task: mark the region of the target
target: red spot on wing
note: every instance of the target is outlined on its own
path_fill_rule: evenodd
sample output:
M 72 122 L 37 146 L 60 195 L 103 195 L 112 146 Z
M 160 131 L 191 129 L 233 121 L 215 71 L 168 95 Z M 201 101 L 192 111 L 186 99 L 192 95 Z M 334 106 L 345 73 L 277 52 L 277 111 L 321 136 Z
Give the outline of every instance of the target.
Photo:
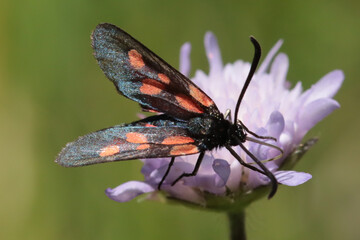
M 203 109 L 200 108 L 192 99 L 187 96 L 183 94 L 176 94 L 175 97 L 180 106 L 181 106 L 187 110 L 193 112 L 199 113 L 203 113 Z
M 142 55 L 134 49 L 133 49 L 128 52 L 129 59 L 129 63 L 130 61 L 131 66 L 137 69 L 139 69 L 145 66 L 145 64 L 142 58 Z
M 190 84 L 189 87 L 190 91 L 190 95 L 193 97 L 203 105 L 207 107 L 208 107 L 214 104 L 214 102 L 206 95 L 200 90 L 196 87 L 194 85 Z
M 168 78 L 165 74 L 159 73 L 158 76 L 161 82 L 166 83 L 164 84 L 169 84 L 170 82 L 169 76 Z
M 150 148 L 150 145 L 148 144 L 143 144 L 139 145 L 136 149 L 138 150 L 142 150 Z
M 145 127 L 157 127 L 157 126 L 147 123 L 146 122 Z
M 147 111 L 153 113 L 160 113 L 160 112 L 152 109 L 148 109 Z
M 169 145 L 183 144 L 195 142 L 193 141 L 195 140 L 190 137 L 182 136 L 170 136 L 172 137 L 168 137 L 163 140 L 162 144 Z
M 156 113 L 160 113 L 160 112 L 150 108 L 147 106 L 142 105 L 142 110 L 148 112 Z
M 153 79 L 145 78 L 147 79 L 143 79 L 142 82 L 143 83 L 141 87 L 140 88 L 140 92 L 147 95 L 156 95 L 160 93 L 165 89 L 165 86 L 161 83 Z
M 188 144 L 184 145 L 178 145 L 173 147 L 170 152 L 170 155 L 176 156 L 179 155 L 186 155 L 198 153 L 199 151 L 196 145 L 191 144 Z
M 101 149 L 99 155 L 100 156 L 102 157 L 115 155 L 115 154 L 119 153 L 120 150 L 119 146 L 115 145 L 111 145 L 107 146 Z
M 138 143 L 142 144 L 143 143 L 147 143 L 147 139 L 145 135 L 140 133 L 134 132 L 130 132 L 126 134 L 126 141 L 132 143 Z

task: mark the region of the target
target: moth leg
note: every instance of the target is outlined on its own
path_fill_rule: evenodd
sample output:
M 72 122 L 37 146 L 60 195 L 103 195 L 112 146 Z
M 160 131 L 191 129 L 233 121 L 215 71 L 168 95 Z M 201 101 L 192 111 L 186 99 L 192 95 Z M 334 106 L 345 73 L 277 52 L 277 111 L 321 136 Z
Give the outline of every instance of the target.
M 231 111 L 232 110 L 228 109 L 225 111 L 224 118 L 229 120 L 231 123 L 232 120 L 231 115 Z
M 243 161 L 231 147 L 226 146 L 226 147 L 237 160 L 239 160 L 240 163 L 247 167 L 251 169 L 259 172 L 263 174 L 269 178 L 271 182 L 272 186 L 272 188 L 269 195 L 268 194 L 268 199 L 272 198 L 276 192 L 277 191 L 278 183 L 275 177 L 271 171 L 258 159 L 243 145 L 240 139 L 236 138 L 239 146 L 245 151 L 262 170 L 262 171 L 256 168 L 255 167 L 255 170 L 253 166 L 249 167 L 249 164 L 245 163 L 247 164 L 245 165 L 242 163 Z M 239 159 L 237 158 L 238 156 L 239 158 Z
M 200 153 L 200 154 L 197 160 L 194 168 L 192 172 L 190 173 L 185 173 L 185 172 L 178 177 L 171 185 L 172 186 L 174 186 L 178 181 L 184 177 L 189 177 L 194 176 L 196 175 L 198 171 L 205 154 L 205 151 L 201 152 Z
M 238 160 L 240 164 L 250 169 L 260 173 L 264 175 L 265 175 L 267 174 L 263 171 L 243 161 L 239 155 L 229 146 L 225 146 L 234 157 Z
M 271 171 L 259 160 L 247 149 L 246 148 L 243 144 L 239 142 L 239 146 L 252 158 L 265 173 L 266 176 L 270 179 L 272 186 L 272 188 L 269 195 L 268 194 L 268 199 L 272 198 L 276 192 L 277 191 L 278 183 L 275 177 Z
M 172 157 L 169 164 L 167 169 L 159 184 L 158 185 L 158 190 L 161 190 L 161 186 L 165 180 L 168 175 L 173 164 L 175 159 L 175 157 Z

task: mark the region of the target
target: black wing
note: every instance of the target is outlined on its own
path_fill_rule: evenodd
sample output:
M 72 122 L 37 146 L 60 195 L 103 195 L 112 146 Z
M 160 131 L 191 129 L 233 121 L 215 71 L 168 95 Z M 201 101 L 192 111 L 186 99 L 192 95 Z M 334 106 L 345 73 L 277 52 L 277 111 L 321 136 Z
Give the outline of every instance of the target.
M 161 112 L 179 119 L 188 119 L 204 113 L 220 113 L 213 101 L 201 90 L 187 78 L 135 39 L 125 32 L 117 27 L 108 23 L 104 23 L 97 26 L 92 35 L 92 44 L 94 51 L 94 55 L 104 73 L 115 85 L 121 94 L 137 102 L 146 110 Z
M 130 124 L 116 126 L 88 134 L 79 138 L 75 141 L 67 144 L 62 150 L 58 156 L 55 162 L 63 166 L 72 167 L 87 165 L 105 162 L 143 158 L 156 158 L 176 156 L 194 154 L 199 152 L 198 146 L 200 141 L 191 137 L 186 124 L 172 119 L 163 115 L 150 117 Z

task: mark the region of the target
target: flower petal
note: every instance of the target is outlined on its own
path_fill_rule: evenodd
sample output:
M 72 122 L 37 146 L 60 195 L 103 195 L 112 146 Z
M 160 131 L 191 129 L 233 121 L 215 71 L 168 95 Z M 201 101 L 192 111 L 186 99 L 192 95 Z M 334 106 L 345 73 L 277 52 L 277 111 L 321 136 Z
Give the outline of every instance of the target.
M 302 184 L 306 182 L 312 178 L 312 175 L 308 173 L 292 171 L 277 171 L 275 174 L 275 176 L 279 183 L 289 186 L 297 186 Z
M 223 66 L 221 54 L 216 37 L 215 36 L 212 32 L 207 32 L 205 36 L 204 42 L 205 46 L 206 53 L 209 63 L 210 67 L 210 71 L 209 75 L 220 74 Z
M 202 193 L 195 188 L 184 185 L 180 182 L 179 182 L 173 186 L 168 185 L 163 187 L 162 190 L 164 190 L 172 197 L 170 198 L 179 199 L 192 203 L 196 203 L 202 205 L 206 204 Z
M 278 171 L 274 173 L 274 175 L 279 183 L 284 185 L 291 186 L 297 186 L 302 184 L 306 182 L 312 178 L 312 175 L 308 173 L 292 171 Z M 259 174 L 259 180 L 262 180 L 263 184 L 259 184 L 261 185 L 265 185 L 270 183 L 269 177 Z
M 289 60 L 286 54 L 282 53 L 281 53 L 277 55 L 271 67 L 270 73 L 273 77 L 274 79 L 274 83 L 277 88 L 279 88 L 283 89 L 285 85 L 287 72 L 288 72 L 289 62 Z
M 274 137 L 278 139 L 280 135 L 283 131 L 285 126 L 285 121 L 283 116 L 280 112 L 275 110 L 271 114 L 266 127 L 268 131 L 268 135 Z
M 215 194 L 223 194 L 225 191 L 226 190 L 224 186 L 226 184 L 223 184 L 219 186 L 216 184 L 216 180 L 219 178 L 217 174 L 207 175 L 209 174 L 197 174 L 193 181 L 191 182 L 188 181 L 186 184 L 189 186 L 191 186 L 202 190 L 203 191 L 204 191 Z
M 124 183 L 113 189 L 110 188 L 106 189 L 105 194 L 111 199 L 120 202 L 124 202 L 129 201 L 141 194 L 150 192 L 154 191 L 154 188 L 148 184 L 143 182 L 135 181 L 130 181 L 125 183 Z
M 344 73 L 340 70 L 334 70 L 323 77 L 315 84 L 308 90 L 306 92 L 310 91 L 312 92 L 310 94 L 306 100 L 305 104 L 321 98 L 331 98 L 337 93 L 343 82 L 344 78 Z
M 324 118 L 331 113 L 331 112 L 340 107 L 339 103 L 336 101 L 332 99 L 326 98 L 322 98 L 324 99 L 319 99 L 312 102 L 306 105 L 302 110 L 299 116 L 299 121 L 298 119 L 299 126 L 299 130 L 301 134 L 304 134 L 313 127 L 313 126 Z
M 188 43 L 183 44 L 180 50 L 180 58 L 179 71 L 184 75 L 188 77 L 191 69 L 191 63 L 190 56 L 191 48 L 191 44 L 187 42 Z
M 230 173 L 230 164 L 225 160 L 219 159 L 215 159 L 212 166 L 214 170 L 218 177 L 215 180 L 215 184 L 217 187 L 221 187 L 225 185 L 229 177 Z
M 279 50 L 282 44 L 283 44 L 283 40 L 280 39 L 272 48 L 267 55 L 259 67 L 257 74 L 262 74 L 266 71 L 275 55 Z

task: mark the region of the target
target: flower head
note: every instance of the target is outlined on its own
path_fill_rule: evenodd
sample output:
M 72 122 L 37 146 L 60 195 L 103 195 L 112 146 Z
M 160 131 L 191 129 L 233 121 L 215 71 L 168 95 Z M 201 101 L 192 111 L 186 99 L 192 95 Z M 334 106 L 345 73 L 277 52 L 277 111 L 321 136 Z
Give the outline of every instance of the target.
M 314 125 L 339 107 L 339 103 L 332 98 L 339 90 L 344 78 L 342 71 L 338 70 L 333 71 L 326 75 L 309 89 L 304 92 L 300 81 L 291 89 L 290 84 L 286 79 L 289 63 L 288 57 L 283 53 L 276 54 L 283 43 L 280 39 L 270 51 L 256 72 L 241 104 L 238 117 L 249 129 L 259 135 L 276 137 L 277 142 L 270 142 L 284 150 L 283 158 L 264 163 L 269 170 L 273 172 L 279 183 L 290 186 L 296 186 L 309 180 L 312 176 L 308 173 L 280 170 L 287 164 L 292 166 L 315 141 L 311 141 L 304 145 L 300 144 L 305 135 Z M 214 208 L 223 207 L 224 203 L 219 203 L 218 199 L 225 199 L 227 209 L 235 201 L 239 201 L 246 205 L 250 200 L 259 197 L 255 194 L 260 187 L 269 185 L 269 178 L 244 167 L 224 148 L 215 150 L 206 152 L 204 159 L 196 176 L 184 178 L 175 185 L 171 186 L 175 179 L 183 173 L 192 171 L 198 155 L 182 156 L 177 158 L 162 186 L 162 192 L 166 193 L 167 198 L 175 199 L 201 205 L 211 206 Z M 205 36 L 205 46 L 210 68 L 209 75 L 198 69 L 191 80 L 213 99 L 220 111 L 224 113 L 227 109 L 234 110 L 238 97 L 250 69 L 250 63 L 239 60 L 230 64 L 223 65 L 220 51 L 215 36 L 209 32 Z M 142 171 L 145 177 L 145 182 L 131 181 L 123 184 L 113 189 L 107 189 L 106 193 L 111 199 L 121 202 L 128 201 L 141 194 L 151 192 L 150 196 L 155 198 L 158 194 L 157 187 L 168 167 L 170 158 L 161 158 L 157 159 L 143 159 L 144 165 Z M 245 146 L 260 160 L 270 159 L 279 154 L 277 150 L 257 143 L 246 141 Z M 190 44 L 186 42 L 181 49 L 180 56 L 180 71 L 188 77 L 190 70 Z M 253 163 L 252 159 L 238 147 L 233 148 L 247 163 Z

